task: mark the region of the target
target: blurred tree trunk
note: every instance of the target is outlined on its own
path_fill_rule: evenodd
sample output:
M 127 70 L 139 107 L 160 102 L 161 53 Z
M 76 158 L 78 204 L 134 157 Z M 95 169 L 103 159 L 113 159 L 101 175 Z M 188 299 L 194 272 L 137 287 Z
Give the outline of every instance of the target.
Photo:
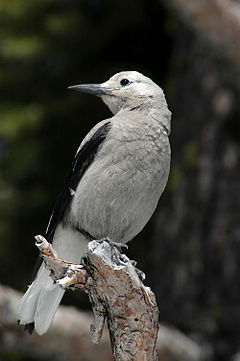
M 219 57 L 219 53 L 202 38 L 181 23 L 178 30 L 178 35 L 173 53 L 178 55 L 171 61 L 172 85 L 175 90 L 174 99 L 170 99 L 171 109 L 173 113 L 171 141 L 172 147 L 172 161 L 171 174 L 167 190 L 161 200 L 151 227 L 146 229 L 146 233 L 152 232 L 151 242 L 147 246 L 150 254 L 147 258 L 147 267 L 151 269 L 150 279 L 154 279 L 151 286 L 157 296 L 160 307 L 160 317 L 177 323 L 182 329 L 205 335 L 215 344 L 216 355 L 228 360 L 231 352 L 230 348 L 236 352 L 239 346 L 240 330 L 234 326 L 240 322 L 239 296 L 239 274 L 240 196 L 240 184 L 239 180 L 240 168 L 240 112 L 237 91 L 239 85 L 235 80 L 231 62 Z
M 163 4 L 176 12 L 178 17 L 186 24 L 193 29 L 209 43 L 215 46 L 215 51 L 224 58 L 233 63 L 236 68 L 238 68 L 238 75 L 240 75 L 240 5 L 238 1 L 226 0 L 194 0 L 190 1 L 186 0 L 170 0 L 166 2 L 163 0 Z

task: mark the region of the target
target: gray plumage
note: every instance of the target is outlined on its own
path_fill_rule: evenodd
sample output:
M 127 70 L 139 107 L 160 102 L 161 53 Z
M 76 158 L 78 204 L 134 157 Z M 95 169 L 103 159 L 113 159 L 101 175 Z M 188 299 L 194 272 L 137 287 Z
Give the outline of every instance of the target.
M 90 235 L 97 239 L 108 237 L 116 242 L 126 243 L 136 236 L 146 224 L 152 215 L 167 182 L 170 165 L 170 148 L 169 141 L 171 113 L 168 109 L 164 94 L 161 88 L 150 79 L 135 71 L 129 71 L 116 74 L 103 84 L 91 84 L 74 86 L 70 88 L 100 96 L 115 116 L 99 123 L 89 132 L 82 142 L 76 154 L 70 174 L 65 182 L 63 190 L 57 202 L 48 226 L 47 233 L 59 255 L 69 261 L 78 262 L 86 249 L 89 238 L 85 235 Z M 30 285 L 19 306 L 18 317 L 20 324 L 34 323 L 35 330 L 40 334 L 45 333 L 49 327 L 64 293 L 59 287 L 53 284 L 44 265 L 42 265 L 34 282 Z

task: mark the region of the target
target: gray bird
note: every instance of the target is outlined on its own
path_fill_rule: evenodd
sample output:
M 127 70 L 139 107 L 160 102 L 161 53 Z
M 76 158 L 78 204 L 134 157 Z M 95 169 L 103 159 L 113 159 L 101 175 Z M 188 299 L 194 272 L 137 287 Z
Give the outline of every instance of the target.
M 147 77 L 136 71 L 126 71 L 115 74 L 107 81 L 101 84 L 88 84 L 72 86 L 68 88 L 99 96 L 112 112 L 114 116 L 99 123 L 89 132 L 80 145 L 73 160 L 71 169 L 66 179 L 51 216 L 46 233 L 47 240 L 52 243 L 59 255 L 68 261 L 79 263 L 80 259 L 86 251 L 88 242 L 93 239 L 100 239 L 108 237 L 115 242 L 126 243 L 136 236 L 148 222 L 156 207 L 159 199 L 166 185 L 169 173 L 171 153 L 169 141 L 171 112 L 169 111 L 163 90 Z M 53 283 L 43 262 L 35 279 L 24 295 L 18 307 L 18 321 L 31 333 L 33 329 L 40 335 L 46 333 L 51 324 L 58 306 L 65 291 Z

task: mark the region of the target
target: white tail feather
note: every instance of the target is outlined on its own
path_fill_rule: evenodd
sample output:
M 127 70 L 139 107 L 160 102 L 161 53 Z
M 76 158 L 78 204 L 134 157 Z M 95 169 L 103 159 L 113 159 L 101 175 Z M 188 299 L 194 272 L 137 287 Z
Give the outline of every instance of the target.
M 35 331 L 40 335 L 46 333 L 52 322 L 56 312 L 58 306 L 65 292 L 63 289 L 62 289 L 57 285 L 53 285 L 52 289 L 47 289 L 45 288 L 40 292 L 37 303 L 37 307 L 35 315 Z
M 42 264 L 34 281 L 29 287 L 22 299 L 19 305 L 17 313 L 19 324 L 23 325 L 34 322 L 35 331 L 40 335 L 46 333 L 51 324 L 59 304 L 60 303 L 65 291 L 61 289 L 58 285 L 55 285 L 49 275 L 50 272 L 46 268 L 44 264 Z M 87 248 L 87 240 L 78 232 L 68 227 L 63 227 L 61 224 L 57 227 L 53 241 L 53 246 L 61 257 L 68 261 L 78 263 Z

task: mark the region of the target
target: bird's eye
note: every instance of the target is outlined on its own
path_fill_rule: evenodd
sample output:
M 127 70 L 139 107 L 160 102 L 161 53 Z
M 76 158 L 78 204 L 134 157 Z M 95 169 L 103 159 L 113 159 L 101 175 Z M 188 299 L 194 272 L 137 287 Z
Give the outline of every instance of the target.
M 120 82 L 121 86 L 125 86 L 129 84 L 131 82 L 127 79 L 122 79 Z

